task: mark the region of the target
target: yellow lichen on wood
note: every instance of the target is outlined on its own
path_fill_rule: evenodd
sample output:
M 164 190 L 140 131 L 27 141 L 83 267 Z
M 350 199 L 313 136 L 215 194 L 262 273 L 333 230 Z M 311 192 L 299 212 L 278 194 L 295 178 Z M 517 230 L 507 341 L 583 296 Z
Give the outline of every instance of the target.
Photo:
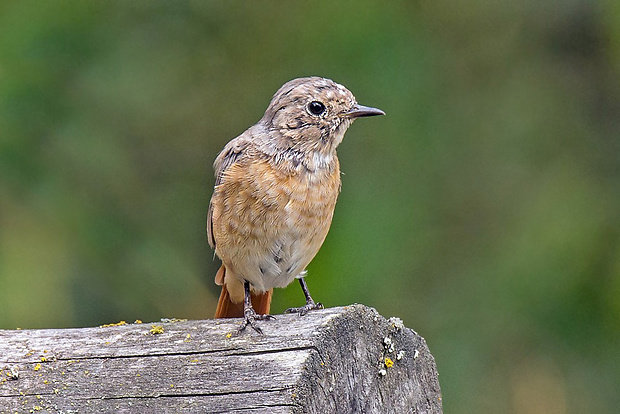
M 100 328 L 105 328 L 119 326 L 126 325 L 127 323 L 126 321 L 122 320 L 117 323 L 105 324 L 100 326 Z

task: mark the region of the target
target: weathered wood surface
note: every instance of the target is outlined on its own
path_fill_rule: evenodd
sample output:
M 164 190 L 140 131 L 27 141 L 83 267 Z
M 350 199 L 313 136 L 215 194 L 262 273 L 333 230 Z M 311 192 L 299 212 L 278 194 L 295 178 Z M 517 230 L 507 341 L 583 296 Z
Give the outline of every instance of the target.
M 264 336 L 249 329 L 237 336 L 240 319 L 173 322 L 75 329 L 33 330 L 0 330 L 0 413 L 29 412 L 141 412 L 346 413 L 437 413 L 442 412 L 440 391 L 435 363 L 423 338 L 407 328 L 396 318 L 385 319 L 373 309 L 359 304 L 313 312 L 303 317 L 296 315 L 277 315 L 277 320 L 260 322 Z

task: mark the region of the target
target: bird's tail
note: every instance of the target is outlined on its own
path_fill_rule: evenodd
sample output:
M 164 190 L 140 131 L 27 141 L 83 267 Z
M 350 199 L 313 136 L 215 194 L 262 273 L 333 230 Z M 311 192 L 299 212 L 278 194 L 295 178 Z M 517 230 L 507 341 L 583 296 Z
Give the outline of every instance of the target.
M 215 314 L 215 318 L 229 318 L 244 317 L 243 300 L 237 303 L 233 302 L 227 289 L 225 284 L 222 283 L 222 288 Z M 263 293 L 251 293 L 251 303 L 256 313 L 260 315 L 265 314 L 265 315 L 269 314 L 271 299 L 273 290 L 271 289 Z M 225 272 L 225 268 L 223 264 L 216 277 L 216 281 L 221 280 L 223 283 L 223 279 Z

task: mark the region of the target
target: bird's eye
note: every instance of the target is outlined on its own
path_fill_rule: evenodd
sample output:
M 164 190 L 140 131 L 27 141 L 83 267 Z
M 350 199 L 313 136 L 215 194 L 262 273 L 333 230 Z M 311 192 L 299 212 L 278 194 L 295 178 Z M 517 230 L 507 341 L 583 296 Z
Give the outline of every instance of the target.
M 324 104 L 318 101 L 313 101 L 308 104 L 308 111 L 312 114 L 318 116 L 322 114 L 326 111 L 326 108 Z

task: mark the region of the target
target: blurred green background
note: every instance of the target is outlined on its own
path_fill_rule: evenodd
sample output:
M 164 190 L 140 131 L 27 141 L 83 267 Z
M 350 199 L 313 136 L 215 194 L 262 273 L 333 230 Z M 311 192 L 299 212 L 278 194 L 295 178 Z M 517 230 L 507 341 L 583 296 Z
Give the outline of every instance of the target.
M 437 361 L 446 413 L 615 413 L 620 403 L 620 52 L 620 3 L 612 1 L 356 1 L 340 2 L 53 2 L 3 1 L 0 10 L 0 329 L 91 326 L 120 320 L 212 317 L 219 291 L 212 281 L 218 265 L 205 239 L 205 215 L 213 184 L 212 162 L 223 145 L 259 119 L 277 88 L 292 78 L 311 75 L 327 76 L 351 89 L 360 103 L 382 108 L 389 116 L 355 122 L 339 149 L 344 181 L 331 232 L 309 271 L 308 284 L 315 297 L 329 307 L 357 302 L 375 307 L 384 316 L 397 316 L 425 337 Z M 304 303 L 296 284 L 275 293 L 274 312 Z

